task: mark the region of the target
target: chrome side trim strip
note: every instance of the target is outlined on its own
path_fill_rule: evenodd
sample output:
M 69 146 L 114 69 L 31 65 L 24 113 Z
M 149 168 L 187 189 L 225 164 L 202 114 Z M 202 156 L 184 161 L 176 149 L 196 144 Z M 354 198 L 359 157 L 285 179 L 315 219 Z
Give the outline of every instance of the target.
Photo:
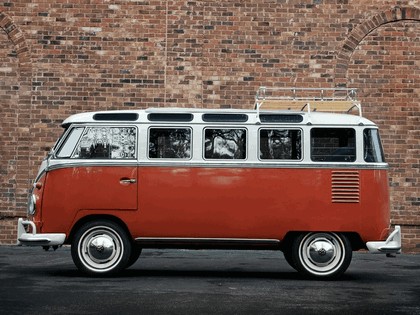
M 390 167 L 385 163 L 371 164 L 338 164 L 328 163 L 324 164 L 306 163 L 258 163 L 246 162 L 242 163 L 232 162 L 217 163 L 211 162 L 173 162 L 175 161 L 167 162 L 140 162 L 132 161 L 128 162 L 114 161 L 79 161 L 55 161 L 49 164 L 48 171 L 56 169 L 79 167 L 125 167 L 129 166 L 148 167 L 161 167 L 184 168 L 263 168 L 282 168 L 305 169 L 387 169 Z
M 236 238 L 189 238 L 167 237 L 139 237 L 134 240 L 144 248 L 220 248 L 251 248 L 256 249 L 260 248 L 267 249 L 280 249 L 280 240 L 274 239 L 258 239 Z
M 135 167 L 139 166 L 138 161 L 129 161 L 125 162 L 119 161 L 112 161 L 106 160 L 102 161 L 96 160 L 91 161 L 71 160 L 60 161 L 56 160 L 52 160 L 49 166 L 48 171 L 65 168 L 82 167 Z
M 389 169 L 388 164 L 351 164 L 327 163 L 323 164 L 307 163 L 300 162 L 298 163 L 269 163 L 259 162 L 261 163 L 249 162 L 240 163 L 234 162 L 227 162 L 221 163 L 207 162 L 205 163 L 201 162 L 177 163 L 171 162 L 167 163 L 163 162 L 161 163 L 157 163 L 139 162 L 138 165 L 144 167 L 171 167 L 176 168 L 189 167 L 212 168 L 285 168 L 300 169 L 298 168 L 307 169 L 339 169 L 343 168 L 348 169 Z

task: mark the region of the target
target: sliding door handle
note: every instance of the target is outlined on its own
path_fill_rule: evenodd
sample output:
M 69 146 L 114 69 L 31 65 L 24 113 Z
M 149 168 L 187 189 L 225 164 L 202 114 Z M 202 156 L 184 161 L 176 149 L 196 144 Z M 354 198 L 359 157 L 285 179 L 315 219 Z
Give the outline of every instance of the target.
M 121 178 L 120 181 L 121 184 L 133 184 L 137 182 L 137 180 L 133 178 Z

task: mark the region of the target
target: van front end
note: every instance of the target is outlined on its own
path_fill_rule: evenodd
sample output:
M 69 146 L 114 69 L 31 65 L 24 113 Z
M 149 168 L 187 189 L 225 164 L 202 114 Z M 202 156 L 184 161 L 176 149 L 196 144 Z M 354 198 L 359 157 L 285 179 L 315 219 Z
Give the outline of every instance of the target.
M 25 220 L 19 217 L 18 222 L 18 242 L 20 245 L 50 247 L 50 246 L 57 247 L 63 245 L 66 238 L 66 234 L 62 233 L 37 233 L 37 229 L 35 223 L 30 220 Z M 27 232 L 28 226 L 30 227 L 30 232 Z
M 55 248 L 64 244 L 67 235 L 63 233 L 38 233 L 42 227 L 42 200 L 46 178 L 46 167 L 43 163 L 33 186 L 29 194 L 27 211 L 28 213 L 28 219 L 18 218 L 17 237 L 17 241 L 19 245 L 49 247 L 51 246 Z

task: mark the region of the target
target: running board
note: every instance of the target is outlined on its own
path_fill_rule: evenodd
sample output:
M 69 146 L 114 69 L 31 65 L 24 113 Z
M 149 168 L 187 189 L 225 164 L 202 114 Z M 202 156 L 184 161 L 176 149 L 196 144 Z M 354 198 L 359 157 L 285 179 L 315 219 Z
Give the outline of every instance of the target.
M 194 249 L 266 249 L 280 249 L 280 241 L 275 239 L 256 239 L 234 238 L 183 238 L 167 237 L 163 238 L 147 237 L 140 237 L 135 239 L 136 243 L 143 248 L 171 248 Z

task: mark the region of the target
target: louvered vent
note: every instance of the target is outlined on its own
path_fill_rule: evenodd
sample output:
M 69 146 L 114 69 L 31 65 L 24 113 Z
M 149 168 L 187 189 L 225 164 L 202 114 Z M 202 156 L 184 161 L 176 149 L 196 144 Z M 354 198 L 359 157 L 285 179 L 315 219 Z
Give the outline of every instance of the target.
M 332 203 L 359 203 L 360 197 L 360 188 L 359 171 L 344 171 L 332 171 Z

